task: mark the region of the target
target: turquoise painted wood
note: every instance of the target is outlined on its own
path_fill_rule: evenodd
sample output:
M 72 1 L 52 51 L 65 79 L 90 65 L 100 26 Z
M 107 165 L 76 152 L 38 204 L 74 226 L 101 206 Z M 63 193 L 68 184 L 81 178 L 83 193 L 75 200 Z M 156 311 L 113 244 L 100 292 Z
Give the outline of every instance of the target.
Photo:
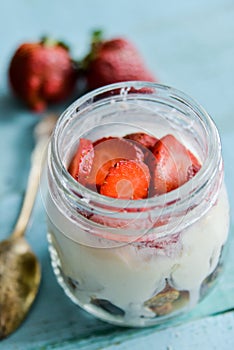
M 25 187 L 29 168 L 31 151 L 33 147 L 33 128 L 40 117 L 33 114 L 24 108 L 11 94 L 7 84 L 7 70 L 10 57 L 19 43 L 25 40 L 34 40 L 47 33 L 57 38 L 61 38 L 70 43 L 73 54 L 80 58 L 86 52 L 90 31 L 94 28 L 104 28 L 108 36 L 125 35 L 134 41 L 141 51 L 149 65 L 162 82 L 185 91 L 200 102 L 212 116 L 219 128 L 222 140 L 226 174 L 226 179 L 231 205 L 231 230 L 230 251 L 225 272 L 220 282 L 210 296 L 199 305 L 190 315 L 165 328 L 157 327 L 146 329 L 124 329 L 112 326 L 95 319 L 71 303 L 58 285 L 52 272 L 47 249 L 45 218 L 42 198 L 39 193 L 27 233 L 27 237 L 40 260 L 43 274 L 42 284 L 36 301 L 26 320 L 14 334 L 0 343 L 0 350 L 40 350 L 58 349 L 62 350 L 81 349 L 89 350 L 98 349 L 112 350 L 147 349 L 169 350 L 218 349 L 231 350 L 234 346 L 234 253 L 233 223 L 234 165 L 234 120 L 233 116 L 234 104 L 233 91 L 234 67 L 234 4 L 232 0 L 204 0 L 190 1 L 182 0 L 163 2 L 157 2 L 153 0 L 139 1 L 110 1 L 40 0 L 9 0 L 0 3 L 0 39 L 1 46 L 0 69 L 0 153 L 1 160 L 0 181 L 0 239 L 6 237 L 11 231 L 18 213 Z M 69 102 L 53 109 L 60 113 Z

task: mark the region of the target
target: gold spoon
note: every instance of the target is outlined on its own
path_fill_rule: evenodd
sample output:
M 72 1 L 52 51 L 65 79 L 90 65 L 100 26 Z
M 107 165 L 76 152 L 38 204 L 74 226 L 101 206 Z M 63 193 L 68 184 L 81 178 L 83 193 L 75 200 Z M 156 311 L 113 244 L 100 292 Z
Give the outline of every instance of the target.
M 39 286 L 41 278 L 40 266 L 38 261 L 24 237 L 26 229 L 36 197 L 40 180 L 40 175 L 44 157 L 44 153 L 48 144 L 49 139 L 57 119 L 55 115 L 49 115 L 36 125 L 35 132 L 36 143 L 31 160 L 31 168 L 25 195 L 21 211 L 14 229 L 12 233 L 8 239 L 0 242 L 0 340 L 11 334 L 21 323 L 27 314 L 36 296 Z

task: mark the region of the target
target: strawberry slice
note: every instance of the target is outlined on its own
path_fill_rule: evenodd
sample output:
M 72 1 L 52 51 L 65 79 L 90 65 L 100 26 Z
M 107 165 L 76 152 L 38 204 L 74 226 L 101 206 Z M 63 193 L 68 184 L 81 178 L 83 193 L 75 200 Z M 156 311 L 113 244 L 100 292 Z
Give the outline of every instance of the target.
M 158 139 L 154 136 L 138 132 L 140 133 L 134 133 L 124 136 L 124 138 L 137 145 L 142 151 L 144 155 L 144 161 L 146 165 L 147 165 L 149 169 L 151 174 L 153 175 L 156 164 L 156 160 L 154 155 L 152 152 L 152 150 Z M 154 187 L 153 183 L 152 185 L 151 183 L 150 187 Z M 154 193 L 150 189 L 150 193 Z M 152 179 L 151 177 L 151 181 L 152 183 Z
M 83 138 L 81 138 L 76 152 L 68 168 L 68 172 L 70 173 L 72 177 L 82 184 L 85 184 L 86 179 L 89 175 L 91 171 L 94 155 L 94 151 L 92 142 L 90 140 Z
M 94 147 L 100 143 L 104 142 L 111 139 L 116 139 L 116 137 L 108 136 L 110 137 L 104 137 L 93 142 L 93 145 Z
M 178 141 L 173 135 L 166 135 L 157 142 L 153 148 L 153 153 L 156 159 L 156 164 L 153 181 L 154 187 L 154 194 L 162 194 L 173 190 L 177 188 L 182 185 L 194 176 L 201 166 L 199 162 L 196 158 L 191 152 L 187 150 L 185 146 Z
M 180 237 L 180 235 L 179 233 L 175 233 L 161 238 L 148 239 L 147 236 L 142 238 L 137 241 L 138 242 L 140 243 L 142 247 L 146 247 L 158 249 L 163 250 L 167 248 L 169 246 L 173 246 L 177 244 Z
M 189 168 L 187 173 L 188 179 L 189 180 L 196 175 L 196 173 L 200 170 L 201 166 L 201 165 L 197 159 L 191 152 L 191 151 L 188 150 L 188 154 L 191 160 L 192 164 Z
M 148 167 L 141 161 L 129 160 L 122 160 L 115 164 L 115 166 L 110 168 L 108 174 L 105 179 L 104 183 L 100 186 L 100 193 L 103 195 L 115 198 L 126 199 L 142 199 L 148 197 L 148 192 L 150 180 L 150 175 Z
M 139 133 L 135 133 L 129 134 L 123 137 L 126 139 L 132 140 L 139 143 L 143 146 L 151 150 L 158 140 L 158 139 L 153 136 L 144 133 L 140 133 L 139 131 Z
M 95 141 L 94 152 L 94 160 L 92 166 L 91 172 L 87 178 L 87 185 L 92 187 L 96 186 L 99 187 L 104 181 L 108 173 L 109 169 L 121 160 L 127 160 L 129 159 L 138 161 L 142 161 L 144 157 L 143 153 L 140 148 L 128 141 L 121 138 L 105 138 L 98 140 L 100 142 Z

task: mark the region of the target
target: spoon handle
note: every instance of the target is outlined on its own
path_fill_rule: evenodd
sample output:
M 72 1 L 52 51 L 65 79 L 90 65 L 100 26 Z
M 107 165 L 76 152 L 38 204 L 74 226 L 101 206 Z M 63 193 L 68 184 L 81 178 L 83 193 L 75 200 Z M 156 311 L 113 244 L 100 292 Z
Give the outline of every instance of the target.
M 45 152 L 47 148 L 50 138 L 52 132 L 57 119 L 56 115 L 49 115 L 44 118 L 37 125 L 35 129 L 35 134 L 36 142 L 31 158 L 31 166 L 24 198 L 22 207 L 17 221 L 14 229 L 12 233 L 12 238 L 18 238 L 23 236 L 25 232 L 33 207 L 37 193 L 40 181 L 41 170 L 44 162 L 45 156 Z

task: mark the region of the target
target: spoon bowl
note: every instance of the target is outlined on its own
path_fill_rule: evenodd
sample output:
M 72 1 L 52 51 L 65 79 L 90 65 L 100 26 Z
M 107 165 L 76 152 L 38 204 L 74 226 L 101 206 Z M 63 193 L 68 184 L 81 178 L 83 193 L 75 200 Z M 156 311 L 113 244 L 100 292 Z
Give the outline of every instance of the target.
M 0 305 L 0 339 L 4 338 L 16 329 L 21 324 L 28 312 L 34 300 L 39 288 L 41 277 L 41 272 L 39 263 L 26 240 L 22 237 L 18 238 L 12 238 L 2 241 L 0 245 L 0 278 L 1 282 Z

